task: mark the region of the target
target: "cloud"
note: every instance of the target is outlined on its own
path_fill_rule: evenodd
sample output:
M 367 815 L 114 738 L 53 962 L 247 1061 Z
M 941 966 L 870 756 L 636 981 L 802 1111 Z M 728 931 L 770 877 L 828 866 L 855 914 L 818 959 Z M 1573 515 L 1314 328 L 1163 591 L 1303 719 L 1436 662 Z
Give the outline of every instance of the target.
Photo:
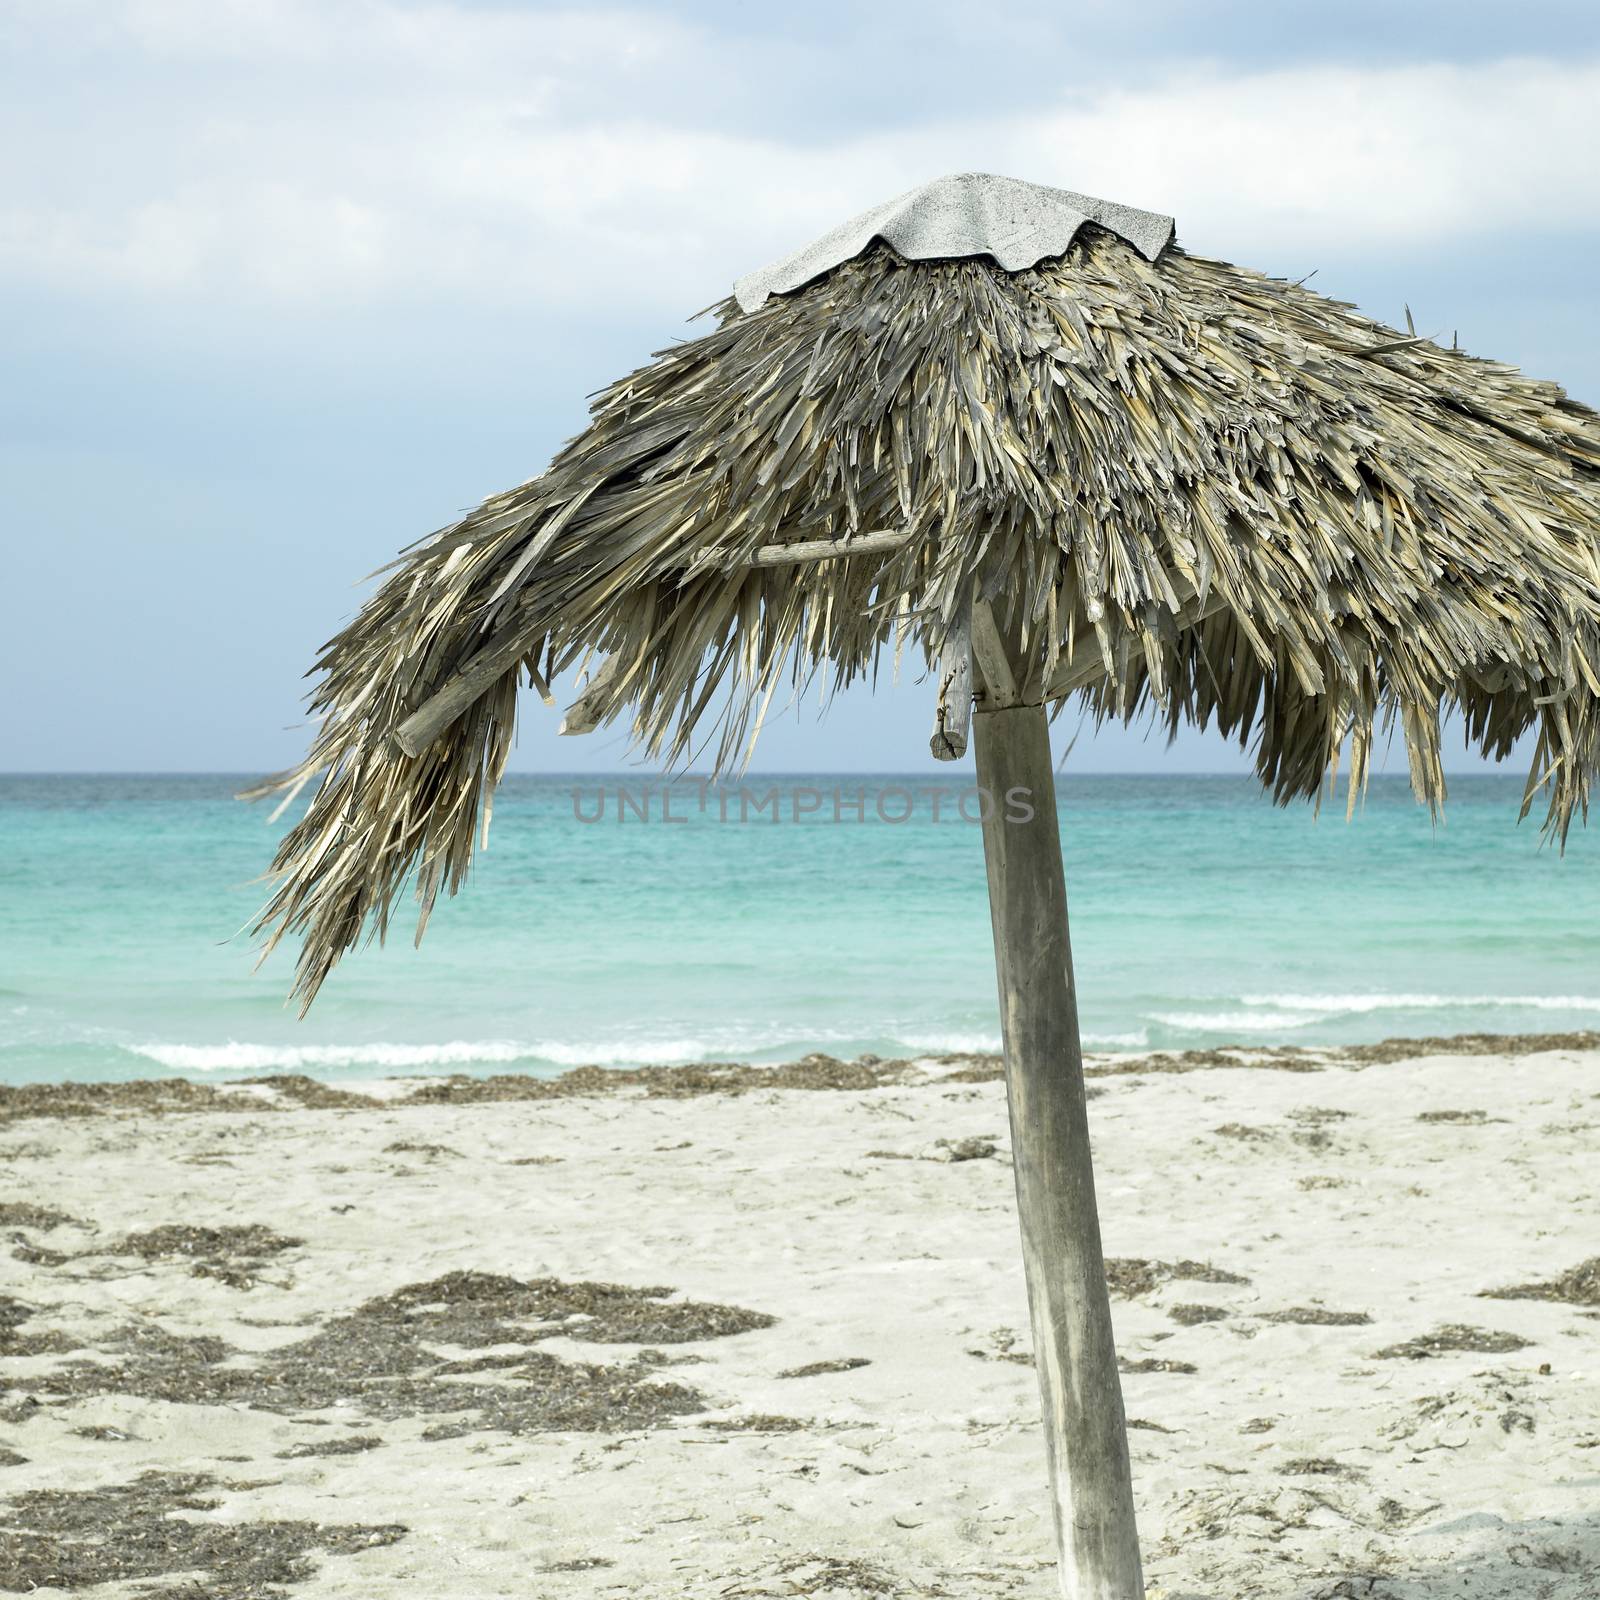
M 1491 234 L 1593 235 L 1600 206 L 1600 61 L 1516 59 L 1460 65 L 1176 69 L 964 116 L 910 102 L 866 128 L 848 120 L 831 133 L 820 79 L 816 125 L 761 133 L 746 113 L 752 83 L 791 64 L 782 39 L 738 39 L 643 11 L 528 12 L 384 0 L 315 5 L 308 0 L 65 0 L 0 12 L 18 75 L 0 119 L 0 279 L 94 296 L 158 297 L 234 307 L 274 301 L 338 307 L 426 302 L 693 309 L 724 290 L 732 278 L 864 207 L 945 170 L 996 169 L 1173 212 L 1190 246 L 1283 269 L 1367 250 L 1463 247 Z

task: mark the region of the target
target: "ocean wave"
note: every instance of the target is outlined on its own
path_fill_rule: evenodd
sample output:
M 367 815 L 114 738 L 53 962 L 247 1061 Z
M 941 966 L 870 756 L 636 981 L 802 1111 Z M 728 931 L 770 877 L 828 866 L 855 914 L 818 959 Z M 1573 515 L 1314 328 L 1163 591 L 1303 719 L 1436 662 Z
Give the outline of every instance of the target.
M 1551 995 L 1506 995 L 1462 996 L 1410 993 L 1393 994 L 1371 993 L 1333 995 L 1286 994 L 1246 995 L 1237 997 L 1243 1004 L 1293 1012 L 1317 1012 L 1321 1018 L 1337 1014 L 1363 1014 L 1387 1010 L 1523 1009 L 1546 1011 L 1600 1012 L 1600 997 Z
M 883 1029 L 875 1043 L 871 1026 L 836 1037 L 758 1025 L 647 1037 L 574 1040 L 460 1039 L 438 1042 L 367 1041 L 350 1043 L 288 1044 L 234 1040 L 202 1044 L 159 1041 L 121 1044 L 126 1052 L 174 1072 L 416 1072 L 494 1068 L 563 1070 L 578 1066 L 680 1065 L 710 1059 L 791 1059 L 811 1049 L 942 1054 L 995 1053 L 1001 1049 L 1000 1034 L 979 1029 Z M 1498 995 L 1469 997 L 1424 993 L 1278 993 L 1219 998 L 1217 1010 L 1198 1009 L 1207 1002 L 1191 999 L 1185 1009 L 1149 1013 L 1146 1023 L 1193 1036 L 1285 1035 L 1344 1018 L 1392 1011 L 1600 1013 L 1600 998 L 1578 995 Z M 1084 1032 L 1083 1045 L 1090 1050 L 1140 1049 L 1150 1046 L 1149 1025 L 1124 1031 Z
M 700 1061 L 718 1053 L 717 1047 L 701 1039 L 687 1037 L 630 1043 L 582 1043 L 571 1045 L 549 1042 L 529 1047 L 529 1058 L 567 1067 L 586 1065 L 614 1066 L 639 1064 L 674 1065 Z M 745 1046 L 746 1054 L 753 1047 Z
M 947 1032 L 905 1033 L 898 1035 L 898 1041 L 905 1050 L 947 1054 L 975 1053 L 986 1054 L 999 1052 L 1001 1045 L 999 1034 L 953 1031 Z
M 1262 1011 L 1204 1013 L 1196 1012 L 1156 1013 L 1152 1019 L 1166 1027 L 1197 1032 L 1222 1033 L 1274 1033 L 1307 1026 L 1326 1019 L 1326 1014 L 1310 1012 Z
M 453 1065 L 507 1063 L 529 1058 L 529 1048 L 511 1041 L 455 1041 L 439 1044 L 407 1044 L 376 1042 L 341 1045 L 284 1046 L 234 1041 L 219 1044 L 201 1045 L 167 1043 L 147 1043 L 127 1046 L 131 1053 L 177 1071 L 251 1070 L 260 1071 L 288 1071 L 316 1068 L 367 1066 L 400 1069 Z
M 361 1067 L 402 1070 L 529 1063 L 558 1066 L 685 1063 L 701 1059 L 708 1053 L 704 1040 L 670 1039 L 623 1043 L 526 1043 L 509 1040 L 457 1041 L 422 1044 L 379 1042 L 293 1046 L 235 1041 L 205 1045 L 150 1043 L 127 1046 L 131 1053 L 176 1071 L 293 1071 Z
M 369 1068 L 401 1072 L 439 1068 L 523 1065 L 568 1068 L 579 1066 L 678 1065 L 707 1060 L 798 1055 L 829 1042 L 754 1029 L 713 1037 L 674 1036 L 628 1040 L 578 1041 L 461 1040 L 420 1044 L 383 1041 L 346 1044 L 286 1045 L 238 1041 L 210 1044 L 151 1042 L 124 1046 L 133 1054 L 179 1072 L 243 1071 L 262 1072 Z M 1000 1050 L 999 1034 L 960 1032 L 891 1033 L 885 1036 L 906 1053 L 991 1053 Z M 1144 1044 L 1141 1034 L 1085 1036 L 1085 1044 L 1111 1046 Z

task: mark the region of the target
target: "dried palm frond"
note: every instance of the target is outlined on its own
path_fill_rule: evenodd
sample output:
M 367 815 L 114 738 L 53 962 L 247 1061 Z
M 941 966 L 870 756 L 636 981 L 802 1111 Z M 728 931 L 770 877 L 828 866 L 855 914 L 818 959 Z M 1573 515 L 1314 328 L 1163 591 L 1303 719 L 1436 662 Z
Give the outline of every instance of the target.
M 1380 325 L 1302 287 L 1169 247 L 1152 263 L 1112 234 L 1087 227 L 1065 255 L 1009 274 L 985 258 L 906 262 L 883 244 L 747 314 L 727 300 L 713 332 L 672 348 L 598 396 L 589 426 L 544 471 L 413 549 L 323 654 L 312 708 L 324 720 L 305 763 L 262 787 L 292 790 L 321 779 L 307 813 L 284 838 L 260 932 L 304 935 L 296 991 L 305 1005 L 363 931 L 384 934 L 396 896 L 414 872 L 421 932 L 440 889 L 460 885 L 511 743 L 519 677 L 609 661 L 582 720 L 630 716 L 633 741 L 649 756 L 682 762 L 711 731 L 719 769 L 739 761 L 761 709 L 783 682 L 820 673 L 838 687 L 870 673 L 901 625 L 933 656 L 971 595 L 991 601 L 1044 698 L 1080 694 L 1096 717 L 1208 722 L 1254 749 L 1258 773 L 1279 799 L 1321 796 L 1344 749 L 1353 798 L 1365 781 L 1372 740 L 1392 721 L 1402 729 L 1419 798 L 1441 802 L 1440 715 L 1459 710 L 1470 738 L 1492 756 L 1538 728 L 1529 802 L 1543 788 L 1556 836 L 1585 805 L 1600 756 L 1600 421 L 1552 385 Z M 395 729 L 477 655 L 485 679 L 438 739 L 407 755 Z M 769 566 L 764 547 L 892 530 L 905 536 L 838 559 Z

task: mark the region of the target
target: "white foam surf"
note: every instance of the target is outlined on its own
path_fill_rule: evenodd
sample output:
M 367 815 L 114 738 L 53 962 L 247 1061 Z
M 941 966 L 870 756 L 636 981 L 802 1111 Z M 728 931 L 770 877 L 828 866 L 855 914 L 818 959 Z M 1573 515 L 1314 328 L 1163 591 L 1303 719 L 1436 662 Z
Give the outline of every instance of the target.
M 964 1053 L 987 1054 L 998 1052 L 1001 1047 L 1000 1034 L 968 1031 L 907 1032 L 899 1035 L 899 1042 L 907 1052 L 925 1052 L 941 1054 L 960 1054 Z
M 1500 995 L 1466 996 L 1429 993 L 1373 993 L 1320 995 L 1291 993 L 1239 996 L 1242 1004 L 1293 1012 L 1314 1012 L 1323 1017 L 1339 1014 L 1361 1014 L 1389 1010 L 1468 1010 L 1491 1009 L 1584 1012 L 1600 1012 L 1600 997 L 1569 995 Z
M 1183 1031 L 1205 1033 L 1275 1033 L 1306 1026 L 1325 1019 L 1322 1014 L 1306 1012 L 1296 1013 L 1281 1011 L 1231 1011 L 1214 1013 L 1196 1012 L 1155 1013 L 1154 1020 L 1163 1026 Z
M 132 1053 L 177 1072 L 227 1071 L 284 1072 L 360 1068 L 396 1071 L 517 1064 L 567 1066 L 645 1063 L 677 1064 L 705 1058 L 706 1042 L 696 1039 L 664 1039 L 631 1042 L 527 1043 L 509 1040 L 462 1040 L 425 1044 L 378 1042 L 292 1046 L 236 1041 L 202 1045 L 154 1042 L 127 1046 Z
M 365 1069 L 375 1072 L 405 1072 L 482 1067 L 568 1068 L 583 1066 L 679 1065 L 708 1060 L 793 1059 L 813 1048 L 830 1048 L 826 1037 L 813 1040 L 754 1029 L 717 1035 L 574 1041 L 461 1040 L 421 1044 L 377 1041 L 342 1044 L 286 1045 L 233 1040 L 208 1044 L 149 1041 L 124 1046 L 130 1053 L 176 1072 L 310 1072 Z M 874 1049 L 893 1053 L 986 1054 L 1001 1050 L 999 1032 L 888 1030 Z M 1084 1035 L 1086 1047 L 1127 1048 L 1145 1045 L 1147 1037 L 1141 1032 Z M 856 1043 L 840 1040 L 832 1046 L 855 1054 Z
M 1375 992 L 1319 995 L 1298 993 L 1250 994 L 1230 998 L 1230 1008 L 1213 1011 L 1189 1010 L 1153 1013 L 1154 1022 L 1182 1032 L 1210 1034 L 1281 1034 L 1348 1017 L 1388 1012 L 1510 1012 L 1583 1013 L 1600 1012 L 1600 997 L 1573 995 L 1498 995 L 1468 996 L 1427 993 L 1390 993 Z

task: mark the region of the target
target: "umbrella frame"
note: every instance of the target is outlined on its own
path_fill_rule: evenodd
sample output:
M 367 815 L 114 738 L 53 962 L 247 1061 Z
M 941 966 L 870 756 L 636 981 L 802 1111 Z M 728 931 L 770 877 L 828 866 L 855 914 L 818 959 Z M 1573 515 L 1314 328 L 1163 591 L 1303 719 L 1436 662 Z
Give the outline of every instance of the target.
M 891 282 L 876 265 L 844 266 L 871 241 L 874 211 L 789 262 L 741 283 L 735 297 L 750 327 L 718 332 L 604 392 L 589 430 L 539 476 L 440 533 L 323 652 L 327 681 L 312 703 L 329 717 L 306 762 L 251 792 L 295 792 L 323 772 L 319 799 L 278 852 L 281 886 L 257 928 L 308 933 L 295 989 L 305 1004 L 366 926 L 384 934 L 393 897 L 418 865 L 419 939 L 439 890 L 460 886 L 509 748 L 520 672 L 549 703 L 548 678 L 581 662 L 590 673 L 561 730 L 583 734 L 639 701 L 635 732 L 652 754 L 687 756 L 696 719 L 729 669 L 748 692 L 717 759 L 731 764 L 751 709 L 770 700 L 783 662 L 833 660 L 842 684 L 874 664 L 894 625 L 880 589 L 894 591 L 940 668 L 932 754 L 954 760 L 975 745 L 1019 1210 L 1063 1587 L 1070 1600 L 1142 1600 L 1126 1434 L 1094 1194 L 1047 706 L 1081 691 L 1096 718 L 1130 718 L 1144 705 L 1258 742 L 1257 772 L 1279 800 L 1325 794 L 1349 746 L 1351 807 L 1359 800 L 1379 714 L 1402 720 L 1416 795 L 1437 810 L 1444 797 L 1440 707 L 1458 706 L 1476 743 L 1500 756 L 1532 725 L 1541 732 L 1523 811 L 1550 784 L 1549 830 L 1562 841 L 1600 766 L 1600 555 L 1589 532 L 1600 515 L 1600 417 L 1513 370 L 1383 328 L 1301 288 L 1178 251 L 1168 219 L 1040 190 L 1022 209 L 1069 204 L 1061 257 L 1085 220 L 1137 252 L 1110 255 L 1091 237 L 1076 279 L 1053 267 L 1012 295 L 952 258 L 988 253 L 1007 276 L 1027 265 L 960 232 L 882 234 L 935 277 Z M 1007 181 L 967 174 L 918 193 L 960 189 L 958 213 L 982 235 L 1008 208 L 967 203 Z M 837 265 L 852 279 L 773 324 L 759 305 Z M 939 306 L 932 339 L 879 342 L 872 362 L 850 364 L 890 318 L 933 323 Z M 815 564 L 797 591 L 745 579 L 760 569 Z M 974 589 L 1009 601 L 1005 634 Z

